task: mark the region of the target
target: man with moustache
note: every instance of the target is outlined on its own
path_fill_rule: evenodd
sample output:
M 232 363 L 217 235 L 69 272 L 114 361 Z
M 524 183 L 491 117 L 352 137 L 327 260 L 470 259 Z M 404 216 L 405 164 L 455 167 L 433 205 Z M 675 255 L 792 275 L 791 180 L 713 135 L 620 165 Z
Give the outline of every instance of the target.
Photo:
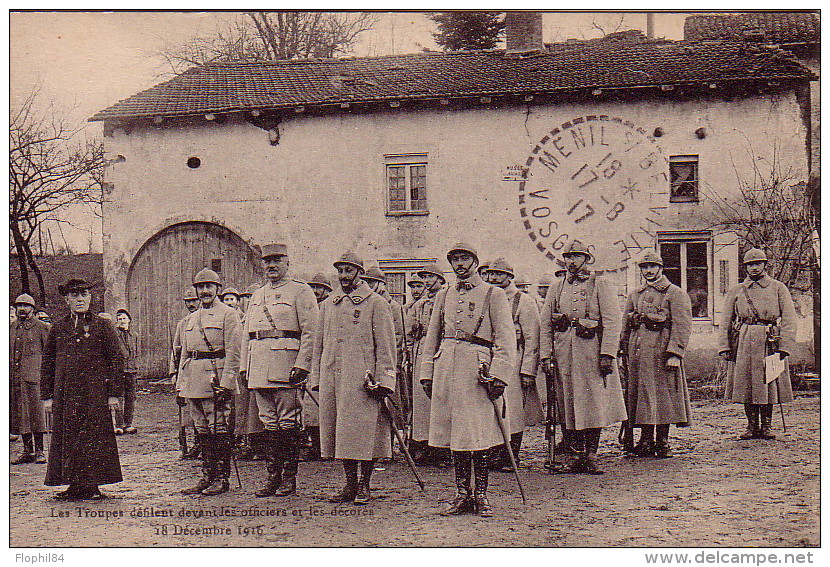
M 370 289 L 361 278 L 364 272 L 363 261 L 352 252 L 347 252 L 335 262 L 340 288 L 321 304 L 319 320 L 315 341 L 310 382 L 312 390 L 319 391 L 321 450 L 322 457 L 341 459 L 346 477 L 346 486 L 328 501 L 335 503 L 352 502 L 360 506 L 371 500 L 370 481 L 375 459 L 391 457 L 390 422 L 381 408 L 384 397 L 394 393 L 396 382 L 394 325 L 389 303 Z
M 515 372 L 511 375 L 504 395 L 508 406 L 509 428 L 511 435 L 510 443 L 517 465 L 520 461 L 520 451 L 525 428 L 539 424 L 545 419 L 536 385 L 536 375 L 539 357 L 539 337 L 540 329 L 539 314 L 535 302 L 531 296 L 519 290 L 514 284 L 514 270 L 503 257 L 492 261 L 488 269 L 489 281 L 505 291 L 511 307 L 511 313 L 516 335 L 517 355 Z M 505 446 L 501 446 L 492 452 L 491 468 L 505 472 L 512 471 L 512 464 Z
M 318 461 L 322 459 L 320 449 L 319 407 L 310 396 L 303 396 L 303 422 L 306 430 L 306 434 L 308 442 L 308 447 L 305 458 L 309 461 Z M 329 277 L 321 272 L 317 272 L 308 283 L 314 293 L 318 306 L 332 293 L 331 283 Z
M 189 413 L 193 419 L 202 456 L 202 477 L 195 486 L 182 490 L 183 494 L 217 495 L 228 491 L 232 452 L 231 434 L 228 427 L 232 398 L 236 387 L 238 366 L 226 363 L 226 358 L 238 356 L 239 340 L 237 329 L 240 323 L 238 311 L 222 303 L 217 296 L 221 285 L 218 273 L 206 268 L 198 272 L 192 280 L 201 307 L 186 317 L 180 329 L 181 358 L 178 369 L 177 386 L 180 390 L 180 396 L 186 400 Z
M 51 327 L 43 352 L 41 371 L 41 394 L 46 412 L 52 414 L 52 433 L 45 482 L 47 486 L 70 485 L 67 489 L 56 494 L 55 498 L 66 500 L 90 499 L 96 501 L 105 497 L 99 490 L 100 485 L 121 482 L 122 477 L 111 413 L 118 405 L 118 397 L 123 394 L 124 360 L 115 329 L 110 322 L 90 312 L 92 284 L 81 278 L 71 277 L 57 288 L 69 307 L 70 313 Z
M 417 273 L 425 288 L 423 296 L 413 305 L 412 312 L 414 321 L 410 333 L 410 337 L 414 344 L 415 360 L 413 373 L 412 402 L 411 452 L 415 463 L 420 465 L 433 464 L 438 464 L 446 460 L 446 450 L 429 447 L 430 400 L 420 383 L 420 378 L 424 344 L 423 340 L 426 335 L 435 302 L 436 296 L 445 284 L 445 278 L 443 273 L 436 263 L 429 263 Z
M 645 283 L 629 296 L 625 309 L 620 349 L 623 356 L 627 356 L 628 386 L 626 403 L 630 427 L 641 427 L 641 438 L 635 447 L 630 437 L 624 444 L 624 450 L 633 456 L 667 458 L 673 456 L 668 442 L 670 425 L 687 426 L 691 424 L 690 398 L 682 362 L 690 338 L 692 318 L 691 302 L 687 293 L 669 281 L 663 273 L 663 260 L 656 251 L 649 251 L 637 262 Z
M 258 497 L 284 497 L 295 493 L 300 449 L 303 442 L 302 394 L 301 389 L 307 381 L 311 366 L 314 331 L 318 314 L 318 306 L 313 292 L 309 286 L 288 276 L 290 264 L 287 245 L 282 242 L 263 245 L 261 257 L 267 283 L 253 293 L 245 316 L 240 365 L 242 380 L 254 394 L 260 417 L 265 429 L 268 476 L 262 488 L 254 493 Z
M 498 400 L 499 412 L 505 412 L 503 394 L 513 373 L 516 356 L 516 338 L 507 297 L 502 289 L 485 283 L 476 272 L 478 254 L 471 245 L 461 242 L 450 248 L 447 257 L 457 278 L 456 283 L 437 295 L 423 347 L 420 380 L 425 391 L 431 399 L 429 437 L 429 446 L 451 449 L 457 492 L 455 498 L 441 513 L 445 515 L 457 515 L 474 511 L 484 518 L 494 514 L 487 497 L 488 475 L 488 450 L 505 442 L 498 425 L 493 402 Z M 471 488 L 474 467 L 475 489 Z
M 410 315 L 415 304 L 424 294 L 426 289 L 425 284 L 416 273 L 416 276 L 411 277 L 407 283 L 407 286 L 410 290 L 411 299 L 404 307 Z
M 11 461 L 12 465 L 31 463 L 43 464 L 47 462 L 43 450 L 43 440 L 46 429 L 45 413 L 40 390 L 42 356 L 47 340 L 50 326 L 34 317 L 35 301 L 30 294 L 21 294 L 13 301 L 17 319 L 10 325 L 10 430 L 11 434 L 22 436 L 23 451 Z
M 729 291 L 725 299 L 719 341 L 719 355 L 730 362 L 727 372 L 725 399 L 744 405 L 748 426 L 739 439 L 774 439 L 775 435 L 771 431 L 773 404 L 792 401 L 793 397 L 787 357 L 794 350 L 797 320 L 794 304 L 790 293 L 785 284 L 769 276 L 767 270 L 768 258 L 763 250 L 752 248 L 745 253 L 743 260 L 747 275 L 745 280 Z M 784 372 L 767 384 L 765 378 L 765 357 L 776 353 L 785 363 Z
M 602 474 L 595 461 L 602 428 L 625 420 L 627 416 L 620 379 L 614 361 L 619 346 L 621 318 L 615 294 L 604 279 L 591 272 L 585 267 L 592 258 L 587 246 L 575 239 L 566 246 L 563 257 L 567 270 L 548 294 L 541 315 L 540 357 L 546 374 L 551 376 L 553 356 L 558 369 L 556 386 L 556 423 L 563 423 L 577 457 L 564 471 L 573 473 Z
M 332 290 L 331 283 L 326 275 L 321 272 L 316 274 L 307 284 L 313 289 L 318 306 L 321 303 L 331 294 Z

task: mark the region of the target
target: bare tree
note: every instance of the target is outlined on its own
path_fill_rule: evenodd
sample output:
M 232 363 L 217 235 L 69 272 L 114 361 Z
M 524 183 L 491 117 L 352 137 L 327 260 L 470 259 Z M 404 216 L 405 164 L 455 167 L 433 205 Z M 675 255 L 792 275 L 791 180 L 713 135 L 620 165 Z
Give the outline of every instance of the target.
M 20 269 L 22 290 L 30 294 L 29 269 L 34 273 L 37 279 L 41 304 L 45 298 L 45 285 L 32 251 L 32 241 L 44 222 L 67 222 L 58 214 L 70 205 L 84 203 L 99 207 L 102 199 L 102 172 L 104 165 L 103 143 L 99 140 L 78 140 L 78 130 L 69 128 L 61 113 L 51 103 L 42 109 L 38 107 L 39 90 L 35 87 L 18 108 L 13 108 L 10 113 L 9 152 L 10 217 L 10 249 L 16 253 Z
M 360 34 L 371 29 L 377 22 L 376 15 L 369 13 L 278 11 L 252 11 L 243 13 L 242 19 L 236 19 L 206 36 L 196 38 L 184 45 L 166 49 L 162 54 L 176 74 L 191 67 L 218 61 L 286 60 L 308 58 L 328 58 L 350 52 Z

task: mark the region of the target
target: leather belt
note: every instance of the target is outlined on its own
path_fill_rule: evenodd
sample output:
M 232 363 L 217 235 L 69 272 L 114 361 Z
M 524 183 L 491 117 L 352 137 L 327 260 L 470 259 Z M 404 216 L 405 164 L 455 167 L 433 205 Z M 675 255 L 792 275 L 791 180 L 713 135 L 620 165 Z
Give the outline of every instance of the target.
M 250 340 L 256 340 L 270 338 L 287 338 L 300 339 L 302 334 L 298 331 L 269 329 L 265 330 L 251 331 L 247 334 Z
M 776 320 L 767 321 L 754 318 L 741 318 L 740 321 L 742 324 L 749 325 L 759 325 L 763 326 L 776 324 Z
M 187 358 L 198 360 L 205 359 L 220 359 L 225 358 L 226 354 L 224 349 L 219 349 L 221 350 L 203 352 L 205 351 L 186 351 Z
M 444 339 L 450 339 L 467 342 L 488 348 L 493 348 L 493 342 L 476 336 L 462 330 L 456 330 L 454 334 L 445 336 Z

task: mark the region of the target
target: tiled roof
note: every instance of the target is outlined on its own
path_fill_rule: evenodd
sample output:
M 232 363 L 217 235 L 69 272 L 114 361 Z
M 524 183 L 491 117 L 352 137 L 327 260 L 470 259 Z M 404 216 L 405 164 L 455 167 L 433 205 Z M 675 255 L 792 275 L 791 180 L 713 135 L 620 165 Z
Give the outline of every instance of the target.
M 820 42 L 820 26 L 818 13 L 753 12 L 740 14 L 694 15 L 686 18 L 684 26 L 684 38 L 689 41 L 712 40 L 727 40 L 744 41 L 749 36 L 753 36 L 764 43 L 771 44 L 816 43 Z
M 813 75 L 784 52 L 738 43 L 648 41 L 641 37 L 621 40 L 591 41 L 549 45 L 546 51 L 531 57 L 511 57 L 500 51 L 441 53 L 435 52 L 367 58 L 267 62 L 215 63 L 191 69 L 172 79 L 126 99 L 96 114 L 90 120 L 121 119 L 194 115 L 258 109 L 284 109 L 301 106 L 416 100 L 463 97 L 554 93 L 589 89 L 734 82 L 750 80 L 809 80 Z

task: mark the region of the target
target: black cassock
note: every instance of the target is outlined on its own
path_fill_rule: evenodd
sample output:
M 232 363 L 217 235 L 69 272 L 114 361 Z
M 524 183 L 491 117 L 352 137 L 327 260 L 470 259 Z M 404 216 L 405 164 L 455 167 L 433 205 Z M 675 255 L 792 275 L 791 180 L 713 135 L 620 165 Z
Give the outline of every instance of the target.
M 122 482 L 122 476 L 111 415 L 107 402 L 108 397 L 123 395 L 123 376 L 124 360 L 115 329 L 109 321 L 87 312 L 76 321 L 72 314 L 57 322 L 50 330 L 43 355 L 41 378 L 41 399 L 53 399 L 52 416 L 52 432 L 45 485 L 56 486 L 69 484 L 90 486 Z

